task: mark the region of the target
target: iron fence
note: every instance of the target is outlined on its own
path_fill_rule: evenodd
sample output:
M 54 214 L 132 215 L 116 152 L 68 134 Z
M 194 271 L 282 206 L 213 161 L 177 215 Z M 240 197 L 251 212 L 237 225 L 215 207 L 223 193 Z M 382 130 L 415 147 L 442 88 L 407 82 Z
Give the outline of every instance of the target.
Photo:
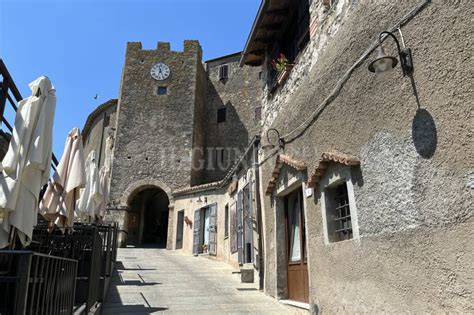
M 71 228 L 61 228 L 56 227 L 40 226 L 35 227 L 33 234 L 33 240 L 29 248 L 34 251 L 56 256 L 77 260 L 78 264 L 75 299 L 75 304 L 80 305 L 84 303 L 88 312 L 98 308 L 102 299 L 101 277 L 103 249 L 103 241 L 96 226 L 86 225 L 78 225 Z
M 77 261 L 75 260 L 41 254 L 30 251 L 19 251 L 0 251 L 0 293 L 0 314 L 73 314 L 74 298 L 76 283 Z

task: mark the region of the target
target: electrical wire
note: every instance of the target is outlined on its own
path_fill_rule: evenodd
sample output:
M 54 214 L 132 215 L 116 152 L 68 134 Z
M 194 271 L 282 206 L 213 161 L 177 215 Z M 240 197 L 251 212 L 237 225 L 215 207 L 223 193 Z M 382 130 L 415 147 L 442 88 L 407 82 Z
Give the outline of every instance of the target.
M 351 76 L 355 69 L 359 67 L 367 58 L 379 45 L 379 40 L 377 37 L 370 45 L 359 58 L 346 72 L 336 84 L 336 85 L 330 93 L 305 121 L 303 121 L 300 125 L 281 137 L 286 143 L 290 143 L 303 135 L 314 122 L 320 114 L 339 94 L 345 84 Z M 393 32 L 399 29 L 410 21 L 429 4 L 432 0 L 424 0 L 418 4 L 396 24 L 387 31 Z M 384 36 L 381 40 L 383 42 L 388 36 Z

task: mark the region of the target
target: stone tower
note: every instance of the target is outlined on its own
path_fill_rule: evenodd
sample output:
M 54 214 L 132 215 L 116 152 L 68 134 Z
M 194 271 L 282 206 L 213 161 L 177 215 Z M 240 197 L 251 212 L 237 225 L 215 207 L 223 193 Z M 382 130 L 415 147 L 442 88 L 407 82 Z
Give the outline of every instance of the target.
M 129 214 L 134 206 L 134 199 L 145 190 L 155 189 L 159 190 L 172 208 L 172 200 L 171 191 L 176 188 L 193 184 L 200 181 L 201 169 L 193 170 L 192 165 L 202 159 L 202 149 L 204 140 L 202 126 L 204 106 L 206 74 L 202 64 L 202 51 L 198 41 L 185 41 L 183 52 L 171 51 L 169 43 L 157 43 L 157 50 L 143 50 L 140 42 L 130 42 L 127 46 L 125 62 L 121 80 L 117 113 L 116 134 L 111 181 L 110 199 L 113 206 L 110 212 L 111 217 L 125 226 L 128 220 L 134 220 Z M 158 63 L 165 64 L 171 71 L 166 79 L 158 80 L 152 77 L 151 70 Z

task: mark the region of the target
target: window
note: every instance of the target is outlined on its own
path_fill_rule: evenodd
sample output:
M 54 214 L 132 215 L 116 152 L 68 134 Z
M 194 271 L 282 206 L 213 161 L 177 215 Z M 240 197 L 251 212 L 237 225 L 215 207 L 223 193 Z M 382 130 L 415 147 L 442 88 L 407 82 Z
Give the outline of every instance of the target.
M 359 175 L 354 167 L 346 166 L 339 166 L 335 165 L 330 165 L 319 184 L 321 196 L 321 209 L 323 218 L 324 238 L 326 244 L 359 238 L 359 230 L 353 180 L 357 180 Z
M 287 28 L 283 31 L 281 36 L 275 43 L 271 51 L 269 63 L 281 54 L 285 55 L 289 63 L 294 63 L 298 55 L 305 47 L 309 41 L 310 37 L 309 31 L 310 25 L 309 0 L 299 0 L 294 10 L 291 14 Z M 274 82 L 278 74 L 276 70 L 269 64 L 269 69 L 271 69 L 271 73 L 269 77 L 272 83 Z
M 224 81 L 228 79 L 228 65 L 221 65 L 219 68 L 219 80 Z
M 257 121 L 260 121 L 261 119 L 261 111 L 262 107 L 261 106 L 257 106 L 255 109 L 255 118 L 253 118 Z
M 224 107 L 222 107 L 217 109 L 217 123 L 222 123 L 226 121 L 226 108 Z
M 327 210 L 331 212 L 328 216 L 334 222 L 327 222 L 331 227 L 331 229 L 327 231 L 333 235 L 331 237 L 334 242 L 346 240 L 353 238 L 350 205 L 348 195 L 347 184 L 345 182 L 335 185 L 326 189 L 326 200 L 328 200 L 328 208 Z
M 224 232 L 224 236 L 226 239 L 229 235 L 229 206 L 227 203 L 225 206 L 225 223 Z
M 166 95 L 167 93 L 167 87 L 163 86 L 159 86 L 161 87 L 158 87 L 158 91 L 157 94 L 160 95 Z

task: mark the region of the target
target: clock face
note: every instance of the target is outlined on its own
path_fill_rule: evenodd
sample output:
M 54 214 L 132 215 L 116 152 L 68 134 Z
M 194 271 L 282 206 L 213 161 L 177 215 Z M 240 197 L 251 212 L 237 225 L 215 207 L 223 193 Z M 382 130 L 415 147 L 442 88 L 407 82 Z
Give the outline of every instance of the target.
M 156 80 L 164 80 L 168 78 L 170 74 L 170 69 L 166 64 L 162 63 L 158 63 L 154 65 L 151 70 L 151 76 Z

